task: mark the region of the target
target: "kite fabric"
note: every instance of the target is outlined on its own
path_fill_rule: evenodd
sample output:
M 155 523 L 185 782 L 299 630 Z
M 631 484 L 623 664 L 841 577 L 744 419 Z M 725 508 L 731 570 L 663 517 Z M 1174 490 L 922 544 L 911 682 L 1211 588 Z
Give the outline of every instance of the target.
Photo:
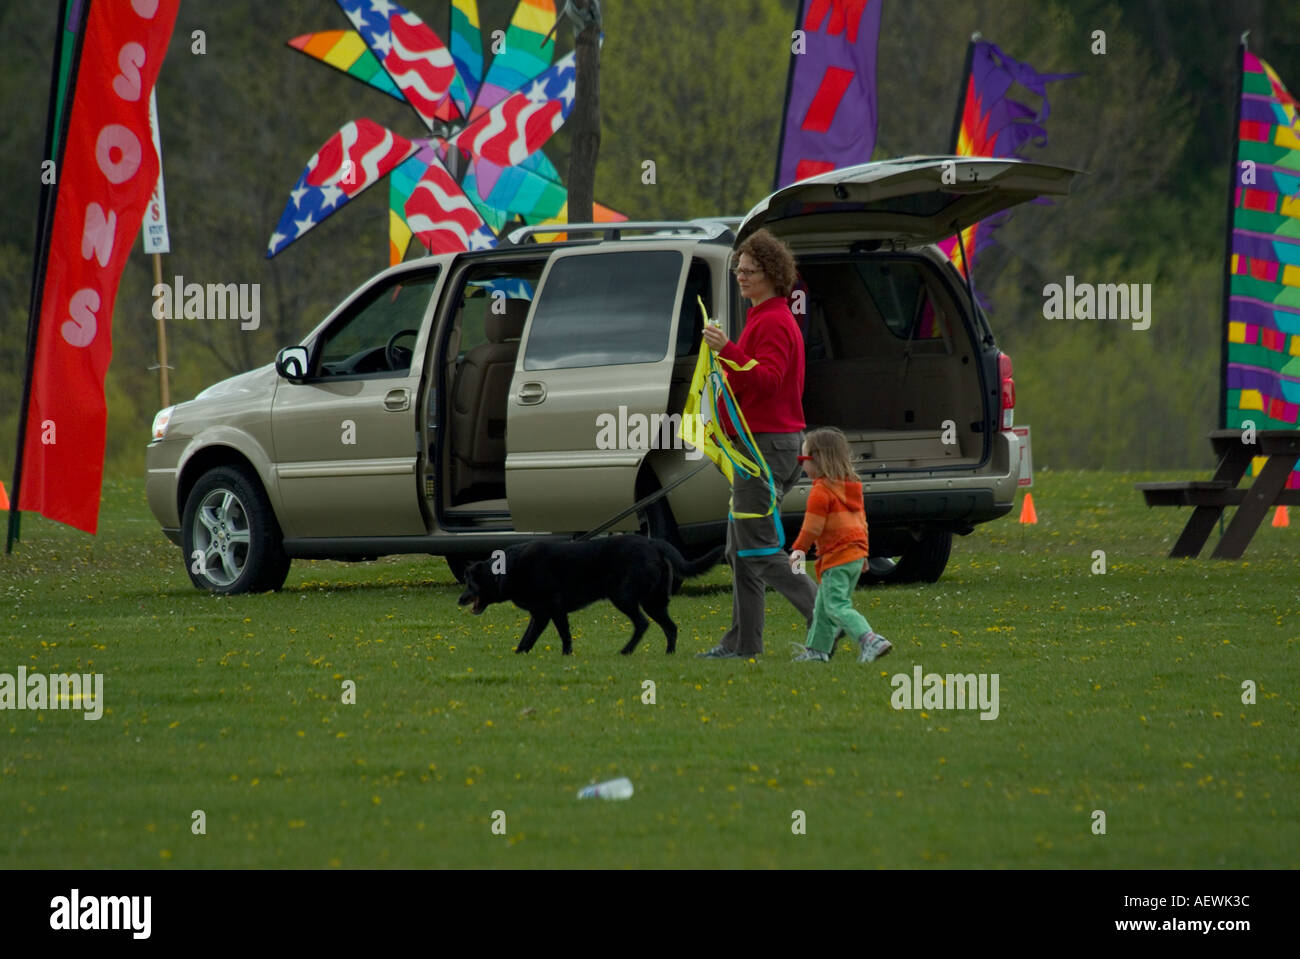
M 310 57 L 336 69 L 396 99 L 405 101 L 405 97 L 357 31 L 331 30 L 302 35 L 288 41 L 288 46 Z
M 408 140 L 366 118 L 347 124 L 313 157 L 300 177 L 268 243 L 267 258 L 276 255 L 366 188 L 389 174 L 389 261 L 400 263 L 416 237 L 432 252 L 489 248 L 512 220 L 546 224 L 567 220 L 567 192 L 556 169 L 541 149 L 570 114 L 576 94 L 576 62 L 573 53 L 551 65 L 554 42 L 542 43 L 555 19 L 554 0 L 520 0 L 506 32 L 494 31 L 493 48 L 505 40 L 483 77 L 484 55 L 477 0 L 453 0 L 449 15 L 450 47 L 416 15 L 390 0 L 335 0 L 356 30 L 320 31 L 290 39 L 289 46 L 414 107 L 429 135 Z M 622 214 L 597 205 L 596 220 L 626 220 Z
M 452 0 L 450 15 L 450 41 L 449 46 L 456 69 L 456 79 L 453 83 L 451 93 L 462 115 L 468 117 L 482 82 L 484 64 L 477 0 Z
M 403 260 L 413 235 L 412 231 L 405 218 L 406 205 L 412 192 L 432 160 L 438 156 L 431 141 L 417 141 L 417 152 L 398 165 L 389 175 L 389 209 L 390 265 L 396 265 Z
M 707 345 L 701 344 L 699 355 L 678 428 L 679 437 L 709 458 L 732 485 L 737 470 L 750 477 L 765 477 L 769 490 L 769 508 L 763 513 L 728 513 L 732 519 L 763 518 L 777 512 L 776 489 L 768 466 L 748 426 L 724 374 L 720 359 Z M 719 410 L 725 410 L 730 422 L 739 426 L 736 446 L 719 425 Z M 701 297 L 696 299 L 706 325 L 711 322 Z
M 1024 151 L 1030 144 L 1042 148 L 1047 142 L 1045 123 L 1050 113 L 1046 84 L 1074 77 L 1078 74 L 1044 74 L 1029 65 L 1010 58 L 995 44 L 981 39 L 972 39 L 968 53 L 969 67 L 964 78 L 950 151 L 955 155 L 1006 158 L 1024 158 Z M 978 253 L 991 243 L 993 231 L 1011 216 L 1009 210 L 963 229 L 964 261 L 956 237 L 941 241 L 940 248 L 964 277 L 968 268 L 974 266 Z M 1041 107 L 1034 108 L 1016 98 L 1012 91 L 1014 84 L 1041 98 Z
M 416 144 L 365 118 L 345 124 L 308 162 L 291 193 L 291 198 L 280 218 L 269 242 L 266 257 L 270 258 L 343 206 L 352 198 L 376 182 L 400 164 L 416 149 Z
M 459 115 L 450 92 L 456 69 L 451 53 L 439 37 L 416 15 L 390 0 L 335 0 L 424 124 L 432 131 L 434 119 L 449 120 Z
M 411 193 L 405 207 L 405 219 L 415 236 L 432 254 L 491 248 L 496 242 L 496 237 L 440 161 L 435 157 Z
M 609 223 L 627 221 L 626 215 L 596 202 L 593 206 L 593 215 L 592 222 L 599 223 Z M 564 206 L 555 218 L 538 219 L 524 218 L 530 225 L 555 226 L 569 223 L 567 197 L 567 192 Z M 533 238 L 540 242 L 565 242 L 568 238 L 567 233 L 558 232 L 553 234 L 538 234 Z
M 537 76 L 524 88 L 512 93 L 486 113 L 480 115 L 450 139 L 448 144 L 476 157 L 483 157 L 503 167 L 518 165 L 530 154 L 537 150 L 555 133 L 568 117 L 576 95 L 576 56 L 572 52 Z
M 877 129 L 876 60 L 883 0 L 801 0 L 792 51 L 776 176 L 775 189 L 826 171 L 870 161 L 874 149 Z
M 1225 305 L 1225 352 L 1222 385 L 1225 427 L 1244 429 L 1248 420 L 1258 429 L 1297 429 L 1300 409 L 1300 109 L 1272 67 L 1243 46 L 1238 141 L 1233 177 L 1230 243 L 1227 250 Z M 1287 489 L 1300 489 L 1300 470 L 1288 477 Z M 1251 464 L 1256 474 L 1263 464 L 1262 456 Z
M 522 89 L 551 65 L 554 54 L 554 40 L 546 38 L 557 17 L 554 0 L 520 0 L 509 23 L 499 53 L 493 43 L 494 58 L 478 91 L 469 119 L 473 122 L 513 93 Z
M 58 175 L 46 211 L 53 215 L 39 226 L 32 318 L 36 325 L 24 403 L 20 470 L 16 470 L 15 511 L 32 511 L 92 534 L 97 532 L 107 420 L 104 384 L 112 353 L 112 320 L 120 279 L 159 176 L 159 163 L 152 141 L 149 119 L 150 97 L 170 42 L 180 0 L 161 0 L 153 5 L 84 1 L 70 5 L 83 15 L 75 48 L 80 57 L 61 86 L 65 104 L 50 103 L 66 125 L 66 135 L 56 152 Z M 123 72 L 118 52 L 136 50 L 131 70 Z M 66 4 L 60 20 L 68 25 Z

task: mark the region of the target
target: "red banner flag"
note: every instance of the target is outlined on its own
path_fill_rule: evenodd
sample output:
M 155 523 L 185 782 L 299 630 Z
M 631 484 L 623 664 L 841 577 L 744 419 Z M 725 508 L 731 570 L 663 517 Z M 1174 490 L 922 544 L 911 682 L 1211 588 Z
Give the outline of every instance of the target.
M 85 0 L 89 5 L 61 160 L 56 171 L 58 190 L 50 233 L 26 428 L 18 507 L 93 533 L 97 530 L 106 429 L 104 380 L 111 356 L 111 320 L 119 281 L 159 173 L 149 127 L 149 99 L 170 40 L 180 0 Z

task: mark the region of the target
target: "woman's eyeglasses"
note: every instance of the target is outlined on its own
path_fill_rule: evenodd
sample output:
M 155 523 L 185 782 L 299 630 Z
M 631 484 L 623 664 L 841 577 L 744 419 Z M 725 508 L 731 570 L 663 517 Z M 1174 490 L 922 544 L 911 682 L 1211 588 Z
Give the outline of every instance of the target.
M 734 274 L 738 276 L 750 276 L 762 273 L 762 269 L 745 269 L 738 267 L 733 267 L 731 271 Z

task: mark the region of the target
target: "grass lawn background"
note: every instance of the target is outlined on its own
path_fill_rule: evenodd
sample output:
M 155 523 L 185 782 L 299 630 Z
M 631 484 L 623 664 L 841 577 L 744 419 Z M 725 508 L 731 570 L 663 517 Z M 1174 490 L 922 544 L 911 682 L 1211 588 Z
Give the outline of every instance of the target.
M 27 514 L 15 555 L 0 558 L 0 672 L 103 672 L 106 709 L 97 723 L 72 710 L 0 711 L 0 868 L 461 867 L 1236 868 L 1293 867 L 1300 858 L 1297 655 L 1300 632 L 1300 527 L 1262 528 L 1241 562 L 1166 558 L 1190 511 L 1146 508 L 1132 483 L 1185 474 L 1041 473 L 1033 490 L 1039 524 L 1022 527 L 1012 515 L 956 540 L 946 575 L 935 585 L 858 590 L 858 607 L 896 648 L 880 663 L 860 666 L 846 642 L 831 664 L 790 664 L 788 644 L 804 634 L 794 608 L 770 591 L 764 655 L 754 662 L 696 660 L 730 622 L 730 572 L 723 566 L 687 585 L 671 607 L 681 631 L 677 656 L 664 656 L 662 632 L 653 624 L 633 657 L 616 654 L 631 626 L 606 602 L 571 616 L 576 655 L 562 658 L 553 627 L 527 657 L 512 652 L 528 616 L 506 604 L 477 617 L 454 605 L 460 590 L 441 558 L 397 557 L 361 564 L 296 561 L 281 593 L 218 599 L 195 590 L 146 507 L 142 480 L 107 481 L 97 538 Z M 983 722 L 977 712 L 892 710 L 890 677 L 920 664 L 927 673 L 999 673 L 1000 716 Z M 581 786 L 625 774 L 637 788 L 627 802 L 576 801 Z M 1242 704 L 1242 681 L 1258 684 L 1256 704 Z M 356 705 L 342 703 L 343 680 L 356 682 Z M 206 835 L 192 834 L 193 811 L 205 811 Z M 1093 810 L 1106 812 L 1106 835 L 1093 834 Z M 1093 550 L 1105 550 L 1106 574 L 1095 575 Z M 644 680 L 654 681 L 656 705 L 642 703 Z M 806 835 L 792 832 L 795 811 L 804 812 Z M 496 811 L 504 813 L 504 835 L 492 832 Z

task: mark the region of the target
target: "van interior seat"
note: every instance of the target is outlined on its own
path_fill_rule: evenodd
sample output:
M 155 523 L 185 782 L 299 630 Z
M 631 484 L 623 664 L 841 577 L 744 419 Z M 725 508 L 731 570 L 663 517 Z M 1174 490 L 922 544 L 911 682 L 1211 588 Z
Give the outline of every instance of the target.
M 506 424 L 508 393 L 531 300 L 507 299 L 503 313 L 487 312 L 483 320 L 487 341 L 469 349 L 458 369 L 452 394 L 451 417 L 452 452 L 455 464 L 454 494 L 482 484 L 505 488 Z

